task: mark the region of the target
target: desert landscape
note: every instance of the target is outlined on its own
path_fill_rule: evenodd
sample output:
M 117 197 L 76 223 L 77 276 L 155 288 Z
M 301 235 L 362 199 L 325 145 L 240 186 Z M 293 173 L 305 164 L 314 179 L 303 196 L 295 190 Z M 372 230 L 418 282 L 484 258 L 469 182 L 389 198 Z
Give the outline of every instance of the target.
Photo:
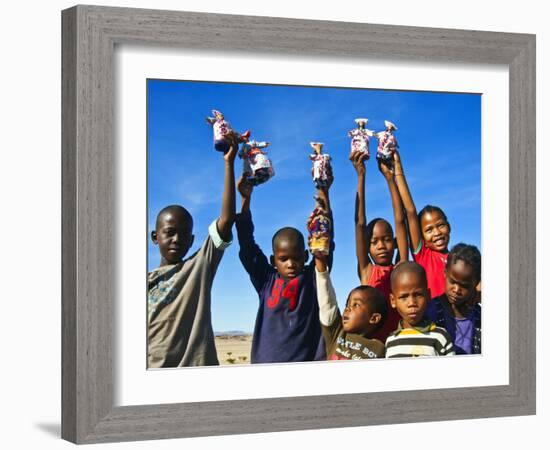
M 220 365 L 227 365 L 250 364 L 250 357 L 252 342 L 252 335 L 242 332 L 222 332 L 218 333 L 215 333 L 215 343 L 217 351 L 217 354 Z

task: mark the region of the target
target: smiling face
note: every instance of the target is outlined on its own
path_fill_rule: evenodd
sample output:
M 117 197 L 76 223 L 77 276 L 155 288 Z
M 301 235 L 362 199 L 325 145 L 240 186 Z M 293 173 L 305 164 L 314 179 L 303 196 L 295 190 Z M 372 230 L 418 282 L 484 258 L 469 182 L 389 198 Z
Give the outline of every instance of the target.
M 186 255 L 193 242 L 194 238 L 192 231 L 193 224 L 190 216 L 185 209 L 176 207 L 163 210 L 158 216 L 156 226 L 156 230 L 151 233 L 151 237 L 154 243 L 159 246 L 159 251 L 161 255 L 161 266 L 169 264 L 175 264 L 181 262 L 182 258 Z
M 389 265 L 392 263 L 395 247 L 393 232 L 389 223 L 384 220 L 378 220 L 374 225 L 370 241 L 369 252 L 371 257 L 376 264 L 381 265 Z
M 445 272 L 446 278 L 446 285 L 445 290 L 448 301 L 451 305 L 460 306 L 473 299 L 476 293 L 476 286 L 478 282 L 476 278 L 475 272 L 473 267 L 462 260 L 458 259 L 452 264 L 448 268 Z
M 421 218 L 420 223 L 423 238 L 426 246 L 431 249 L 440 252 L 446 252 L 450 238 L 450 227 L 444 216 L 439 211 L 430 211 L 424 213 Z
M 370 292 L 363 290 L 356 289 L 351 292 L 342 316 L 342 324 L 344 331 L 348 333 L 365 334 L 369 334 L 375 329 L 382 318 L 381 314 L 373 311 L 369 296 Z
M 417 325 L 423 318 L 428 303 L 429 297 L 426 280 L 420 271 L 402 271 L 392 282 L 392 291 L 390 295 L 390 302 L 392 307 L 396 309 L 402 319 L 402 324 L 403 328 L 411 328 Z

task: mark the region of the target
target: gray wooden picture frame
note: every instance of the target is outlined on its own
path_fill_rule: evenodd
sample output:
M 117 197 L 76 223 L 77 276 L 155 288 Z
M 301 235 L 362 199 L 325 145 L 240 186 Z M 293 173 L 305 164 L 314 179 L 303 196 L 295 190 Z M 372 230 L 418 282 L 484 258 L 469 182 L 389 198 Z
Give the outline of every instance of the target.
M 78 6 L 62 11 L 62 437 L 76 443 L 88 443 L 265 432 L 535 414 L 535 354 L 535 35 L 257 17 L 87 6 Z M 509 67 L 510 178 L 509 193 L 510 268 L 509 297 L 509 384 L 500 386 L 248 400 L 115 407 L 113 401 L 113 340 L 116 261 L 114 251 L 115 170 L 116 152 L 113 135 L 114 70 L 113 59 L 116 44 L 144 44 L 165 47 L 264 53 L 268 55 L 314 55 L 329 58 L 388 58 L 413 61 L 503 64 Z

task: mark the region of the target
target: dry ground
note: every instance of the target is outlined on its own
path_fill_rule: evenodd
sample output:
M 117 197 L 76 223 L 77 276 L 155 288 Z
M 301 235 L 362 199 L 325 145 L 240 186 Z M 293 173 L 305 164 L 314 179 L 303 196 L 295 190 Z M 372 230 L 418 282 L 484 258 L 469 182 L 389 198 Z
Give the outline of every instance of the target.
M 252 341 L 252 336 L 250 335 L 232 336 L 222 335 L 215 337 L 215 344 L 220 365 L 241 364 L 250 364 L 250 356 Z

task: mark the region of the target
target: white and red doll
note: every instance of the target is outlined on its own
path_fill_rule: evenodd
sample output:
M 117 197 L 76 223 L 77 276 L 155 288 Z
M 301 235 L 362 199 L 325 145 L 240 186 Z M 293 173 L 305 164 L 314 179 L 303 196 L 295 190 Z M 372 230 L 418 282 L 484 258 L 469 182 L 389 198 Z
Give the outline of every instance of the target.
M 234 131 L 228 121 L 226 121 L 223 114 L 217 110 L 212 110 L 213 117 L 206 117 L 207 123 L 211 124 L 213 128 L 214 146 L 216 150 L 225 153 L 229 150 L 231 142 L 230 135 L 234 136 L 237 144 L 244 142 L 250 136 L 250 132 L 248 129 L 245 133 L 239 134 Z
M 273 166 L 271 160 L 267 157 L 267 153 L 261 149 L 267 148 L 270 144 L 269 142 L 260 142 L 253 140 L 249 140 L 245 137 L 245 142 L 242 144 L 238 154 L 241 159 L 243 159 L 243 177 L 254 186 L 264 183 L 274 176 Z
M 313 180 L 317 188 L 324 188 L 329 184 L 329 180 L 332 173 L 332 168 L 330 163 L 331 159 L 330 155 L 322 153 L 323 143 L 317 142 L 311 142 L 310 144 L 315 152 L 308 157 L 313 161 L 312 174 Z

